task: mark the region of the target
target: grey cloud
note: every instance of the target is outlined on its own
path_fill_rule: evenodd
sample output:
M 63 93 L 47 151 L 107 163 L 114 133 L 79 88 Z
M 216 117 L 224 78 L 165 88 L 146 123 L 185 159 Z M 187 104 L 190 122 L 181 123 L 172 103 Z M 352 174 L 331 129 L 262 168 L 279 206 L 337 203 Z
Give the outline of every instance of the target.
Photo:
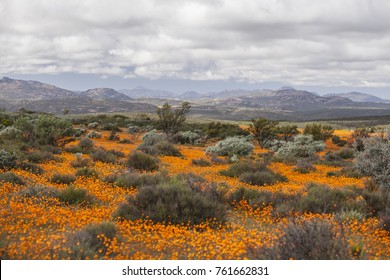
M 42 0 L 2 0 L 0 4 L 0 51 L 1 55 L 0 74 L 12 73 L 19 74 L 44 73 L 93 73 L 105 76 L 140 77 L 154 79 L 167 78 L 201 80 L 232 80 L 252 82 L 261 82 L 274 80 L 297 84 L 320 83 L 324 85 L 389 85 L 390 35 L 390 1 L 382 0 L 333 0 L 323 1 L 301 0 L 278 0 L 258 1 L 254 0 L 186 1 L 163 1 L 153 0 L 139 1 L 109 0 L 105 1 L 87 0 L 48 1 Z

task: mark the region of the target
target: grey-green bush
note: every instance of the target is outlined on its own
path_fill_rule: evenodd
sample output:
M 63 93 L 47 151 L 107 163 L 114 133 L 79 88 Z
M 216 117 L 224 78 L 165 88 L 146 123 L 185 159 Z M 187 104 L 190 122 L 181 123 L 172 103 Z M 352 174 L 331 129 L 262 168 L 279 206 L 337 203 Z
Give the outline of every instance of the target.
M 235 137 L 227 137 L 227 138 L 223 140 L 218 142 L 215 146 L 210 146 L 206 148 L 206 154 L 208 155 L 219 156 L 226 156 L 231 157 L 236 156 L 240 157 L 242 156 L 246 156 L 253 152 L 254 147 L 251 143 L 247 142 L 246 138 L 241 136 L 237 136 Z

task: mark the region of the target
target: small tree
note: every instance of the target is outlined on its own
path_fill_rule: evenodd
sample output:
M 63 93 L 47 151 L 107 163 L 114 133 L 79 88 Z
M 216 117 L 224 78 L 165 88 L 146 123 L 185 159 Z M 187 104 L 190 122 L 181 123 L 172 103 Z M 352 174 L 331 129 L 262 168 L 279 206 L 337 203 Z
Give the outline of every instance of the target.
M 321 140 L 325 140 L 331 137 L 334 131 L 333 127 L 329 125 L 324 125 L 316 123 L 312 123 L 314 124 L 307 124 L 304 129 L 304 134 L 309 134 L 313 136 L 313 140 L 317 141 Z
M 275 121 L 271 121 L 263 118 L 259 118 L 257 119 L 252 119 L 252 123 L 249 126 L 249 130 L 254 136 L 254 137 L 257 141 L 262 148 L 266 142 L 272 140 L 276 137 L 276 127 L 279 123 Z
M 286 125 L 282 126 L 277 126 L 276 129 L 277 134 L 281 137 L 278 138 L 287 141 L 291 141 L 294 137 L 295 135 L 299 134 L 298 127 L 295 125 Z
M 61 139 L 67 136 L 70 136 L 72 132 L 72 124 L 67 121 L 57 117 L 48 115 L 44 115 L 39 117 L 36 121 L 34 130 L 37 140 L 38 144 L 45 145 L 51 145 L 56 146 L 60 144 Z
M 160 108 L 157 109 L 157 113 L 159 118 L 159 125 L 162 130 L 167 134 L 168 138 L 171 138 L 174 134 L 178 132 L 182 124 L 186 119 L 186 115 L 190 110 L 191 107 L 188 102 L 183 102 L 181 106 L 181 108 L 173 110 L 172 109 L 170 104 L 166 103 Z

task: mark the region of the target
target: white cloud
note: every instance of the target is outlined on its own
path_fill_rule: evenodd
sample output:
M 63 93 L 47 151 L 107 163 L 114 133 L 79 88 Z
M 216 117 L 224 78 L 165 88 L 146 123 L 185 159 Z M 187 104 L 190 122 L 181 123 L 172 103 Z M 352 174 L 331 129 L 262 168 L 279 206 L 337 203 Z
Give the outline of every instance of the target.
M 179 1 L 76 0 L 1 0 L 0 5 L 0 50 L 1 56 L 0 73 L 20 74 L 73 72 L 78 73 L 94 73 L 102 76 L 117 75 L 124 77 L 141 77 L 153 79 L 166 78 L 203 80 L 232 80 L 252 82 L 279 81 L 295 84 L 348 85 L 389 85 L 390 43 L 390 0 L 333 0 L 323 1 L 301 0 L 277 0 L 259 1 L 255 0 Z

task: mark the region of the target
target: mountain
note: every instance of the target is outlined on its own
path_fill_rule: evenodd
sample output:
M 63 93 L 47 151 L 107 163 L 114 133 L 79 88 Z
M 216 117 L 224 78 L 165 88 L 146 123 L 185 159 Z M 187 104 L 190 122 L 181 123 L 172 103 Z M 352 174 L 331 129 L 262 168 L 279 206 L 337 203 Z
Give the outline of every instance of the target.
M 315 93 L 291 88 L 283 88 L 278 90 L 255 91 L 243 96 L 232 98 L 220 99 L 214 100 L 214 105 L 226 106 L 230 106 L 250 108 L 258 108 L 279 110 L 302 111 L 338 106 L 353 106 L 353 101 L 346 98 L 338 97 L 322 97 Z
M 96 88 L 94 89 L 90 89 L 86 91 L 81 92 L 80 95 L 92 98 L 105 100 L 108 99 L 112 99 L 120 101 L 129 101 L 133 99 L 130 97 L 113 89 L 109 88 Z
M 155 112 L 157 107 L 150 104 L 135 102 L 129 97 L 112 89 L 102 88 L 92 89 L 79 93 L 74 92 L 36 81 L 16 80 L 5 77 L 0 80 L 0 108 L 4 108 L 11 111 L 15 111 L 21 108 L 32 110 L 57 114 L 61 114 L 66 107 L 72 114 L 94 113 L 122 112 Z
M 132 98 L 158 98 L 162 99 L 167 98 L 175 98 L 177 95 L 175 93 L 168 91 L 159 90 L 155 90 L 140 86 L 130 90 L 128 89 L 123 89 L 118 91 Z
M 11 111 L 16 111 L 22 108 L 29 110 L 57 114 L 61 114 L 65 108 L 68 109 L 70 114 L 102 113 L 126 112 L 152 113 L 156 112 L 157 107 L 153 105 L 144 103 L 122 101 L 113 99 L 104 99 L 106 100 L 92 98 L 84 96 L 77 97 L 73 97 L 60 99 L 32 100 L 28 100 L 19 102 L 8 107 L 7 109 Z
M 235 89 L 231 90 L 225 90 L 218 92 L 210 92 L 203 95 L 208 98 L 219 99 L 230 98 L 242 96 L 250 94 L 256 92 L 260 91 L 258 90 L 246 90 L 238 89 Z
M 193 91 L 187 91 L 177 96 L 178 99 L 183 100 L 198 100 L 206 97 L 206 96 L 197 92 Z
M 373 95 L 357 92 L 352 92 L 348 93 L 335 93 L 323 95 L 326 97 L 333 97 L 335 96 L 347 98 L 355 102 L 365 102 L 384 103 L 390 103 L 390 100 L 387 100 L 377 97 Z
M 4 99 L 10 102 L 24 100 L 32 100 L 55 99 L 59 99 L 73 97 L 77 96 L 74 92 L 60 88 L 54 86 L 36 81 L 16 80 L 5 77 L 0 80 L 0 99 Z

